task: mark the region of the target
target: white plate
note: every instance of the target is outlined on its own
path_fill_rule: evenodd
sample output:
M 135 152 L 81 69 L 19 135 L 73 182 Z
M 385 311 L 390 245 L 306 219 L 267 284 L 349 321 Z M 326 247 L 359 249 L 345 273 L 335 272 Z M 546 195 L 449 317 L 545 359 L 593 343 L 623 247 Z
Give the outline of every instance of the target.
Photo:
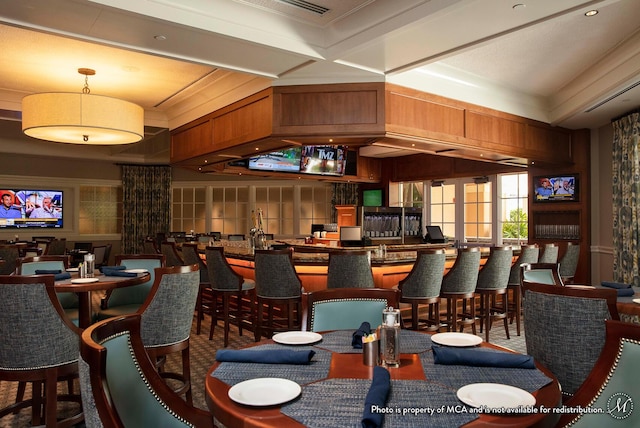
M 534 406 L 536 402 L 535 397 L 531 394 L 519 388 L 508 385 L 493 383 L 478 383 L 466 385 L 457 390 L 457 397 L 466 404 L 475 407 L 485 407 L 489 409 L 512 408 L 516 408 L 520 406 Z
M 75 268 L 67 268 L 66 271 L 69 272 L 78 272 L 78 268 L 77 267 Z
M 640 299 L 633 299 L 632 301 L 637 304 L 640 304 Z
M 100 280 L 97 278 L 76 278 L 71 280 L 71 283 L 78 284 L 80 284 L 97 282 Z
M 296 331 L 287 331 L 289 332 L 284 332 L 273 335 L 272 339 L 277 343 L 283 344 L 294 345 L 301 345 L 314 343 L 322 340 L 322 335 L 314 332 Z
M 141 268 L 137 269 L 127 269 L 123 270 L 124 272 L 131 273 L 141 274 L 142 273 L 146 273 L 149 271 L 146 269 Z
M 444 333 L 438 333 L 431 336 L 431 339 L 434 343 L 446 346 L 459 347 L 467 347 L 474 346 L 478 345 L 483 342 L 482 338 L 473 334 L 453 332 L 448 332 Z
M 296 383 L 287 379 L 277 378 L 258 378 L 245 381 L 237 384 L 230 388 L 228 395 L 230 399 L 238 403 L 251 406 L 270 406 L 285 403 L 297 397 L 301 392 L 301 387 Z

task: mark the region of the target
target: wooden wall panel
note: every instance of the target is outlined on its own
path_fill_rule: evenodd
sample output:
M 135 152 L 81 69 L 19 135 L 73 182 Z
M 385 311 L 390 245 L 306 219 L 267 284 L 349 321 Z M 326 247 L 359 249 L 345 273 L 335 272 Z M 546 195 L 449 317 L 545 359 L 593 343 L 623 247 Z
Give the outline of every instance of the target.
M 526 150 L 547 153 L 552 153 L 556 160 L 561 160 L 572 161 L 573 154 L 572 151 L 571 132 L 565 129 L 548 127 L 548 126 L 529 124 L 527 128 Z
M 466 137 L 480 141 L 500 144 L 510 146 L 512 150 L 525 147 L 525 124 L 520 121 L 510 120 L 478 112 L 466 110 Z
M 198 122 L 193 122 L 190 127 L 183 129 L 179 132 L 174 133 L 172 136 L 170 157 L 172 162 L 177 162 L 188 159 L 211 152 L 213 148 L 212 129 L 212 124 L 210 120 L 206 120 Z
M 235 146 L 244 143 L 268 137 L 271 133 L 272 117 L 272 97 L 266 96 L 237 106 L 238 107 L 222 112 L 213 118 L 213 150 L 219 150 Z

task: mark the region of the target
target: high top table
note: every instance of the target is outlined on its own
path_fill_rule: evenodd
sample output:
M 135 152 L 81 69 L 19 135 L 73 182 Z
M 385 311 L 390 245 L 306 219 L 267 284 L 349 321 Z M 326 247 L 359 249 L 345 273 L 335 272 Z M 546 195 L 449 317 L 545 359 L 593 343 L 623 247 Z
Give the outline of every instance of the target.
M 207 373 L 205 384 L 207 404 L 214 417 L 226 427 L 301 427 L 309 425 L 328 426 L 359 426 L 364 408 L 364 398 L 371 383 L 373 368 L 363 364 L 361 350 L 350 348 L 351 331 L 324 332 L 322 341 L 313 345 L 295 346 L 299 350 L 313 349 L 316 353 L 310 365 L 236 363 L 215 363 Z M 557 380 L 547 369 L 536 363 L 537 369 L 523 369 L 440 365 L 433 362 L 431 335 L 415 331 L 401 330 L 401 364 L 399 368 L 390 368 L 391 382 L 391 394 L 385 408 L 401 410 L 397 413 L 385 414 L 385 426 L 427 426 L 504 427 L 553 426 L 559 415 L 552 412 L 544 413 L 540 410 L 560 406 L 561 394 Z M 499 414 L 476 414 L 455 397 L 457 389 L 471 383 L 502 383 L 525 389 L 535 396 L 537 413 L 511 415 Z M 269 407 L 254 407 L 237 404 L 228 397 L 230 387 L 245 380 L 263 377 L 278 377 L 288 379 L 302 385 L 302 394 L 291 402 Z M 268 340 L 264 340 L 254 345 L 266 349 L 287 347 Z M 504 351 L 508 350 L 483 342 L 481 347 Z M 425 413 L 432 408 L 435 414 Z

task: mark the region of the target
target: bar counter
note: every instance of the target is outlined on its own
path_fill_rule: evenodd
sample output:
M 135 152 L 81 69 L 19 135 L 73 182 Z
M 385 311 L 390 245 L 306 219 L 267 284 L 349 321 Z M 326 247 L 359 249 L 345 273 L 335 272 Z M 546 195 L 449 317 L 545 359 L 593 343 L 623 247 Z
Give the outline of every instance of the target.
M 297 242 L 279 241 L 273 241 L 269 244 L 283 244 L 291 245 L 294 265 L 306 291 L 315 291 L 327 288 L 327 274 L 329 251 L 370 250 L 372 254 L 371 263 L 375 286 L 379 288 L 391 288 L 397 286 L 398 282 L 405 278 L 411 270 L 417 256 L 417 249 L 437 249 L 444 248 L 446 253 L 445 273 L 453 266 L 457 254 L 456 250 L 447 244 L 425 244 L 387 245 L 387 254 L 383 257 L 376 255 L 377 246 L 357 247 L 337 247 L 318 244 L 301 244 Z M 225 256 L 234 270 L 246 278 L 255 279 L 254 270 L 254 255 L 253 250 L 247 247 L 246 243 L 235 242 L 225 244 Z M 489 247 L 481 247 L 481 266 L 489 255 Z M 203 254 L 206 244 L 199 244 L 199 249 Z M 519 248 L 514 246 L 514 259 Z

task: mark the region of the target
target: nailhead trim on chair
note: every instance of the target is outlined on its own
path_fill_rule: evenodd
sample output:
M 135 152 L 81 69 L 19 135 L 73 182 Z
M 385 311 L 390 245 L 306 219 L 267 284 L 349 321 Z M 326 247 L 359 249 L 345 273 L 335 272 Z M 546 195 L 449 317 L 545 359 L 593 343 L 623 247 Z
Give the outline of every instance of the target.
M 131 344 L 130 335 L 130 331 L 123 331 L 110 336 L 104 339 L 100 343 L 100 345 L 116 337 L 124 335 L 129 335 L 127 342 L 128 344 L 130 354 L 138 372 L 141 378 L 144 382 L 147 388 L 152 395 L 161 406 L 170 414 L 176 419 L 190 427 L 196 428 L 195 426 L 187 421 L 183 418 L 178 415 L 170 408 L 164 402 L 151 387 L 148 382 L 146 377 L 140 368 L 137 358 Z
M 78 361 L 78 359 L 74 359 L 72 360 L 51 365 L 45 365 L 25 368 L 25 367 L 16 368 L 8 367 L 0 367 L 0 370 L 11 371 L 25 371 L 32 370 L 45 369 L 63 366 L 69 364 L 71 364 Z
M 640 341 L 631 339 L 621 338 L 620 343 L 616 357 L 612 367 L 607 375 L 606 380 L 599 388 L 597 393 L 592 400 L 588 403 L 586 407 L 592 407 L 595 402 L 601 395 L 611 379 L 617 367 L 623 351 L 625 342 L 632 343 L 640 346 Z M 574 425 L 585 414 L 581 413 L 576 418 L 566 425 L 568 427 Z
M 387 300 L 382 298 L 346 298 L 344 299 L 332 299 L 322 300 L 314 302 L 312 309 L 311 320 L 311 325 L 314 326 L 315 316 L 315 308 L 317 304 L 321 304 L 335 302 L 352 302 L 356 301 L 377 302 L 387 302 Z

